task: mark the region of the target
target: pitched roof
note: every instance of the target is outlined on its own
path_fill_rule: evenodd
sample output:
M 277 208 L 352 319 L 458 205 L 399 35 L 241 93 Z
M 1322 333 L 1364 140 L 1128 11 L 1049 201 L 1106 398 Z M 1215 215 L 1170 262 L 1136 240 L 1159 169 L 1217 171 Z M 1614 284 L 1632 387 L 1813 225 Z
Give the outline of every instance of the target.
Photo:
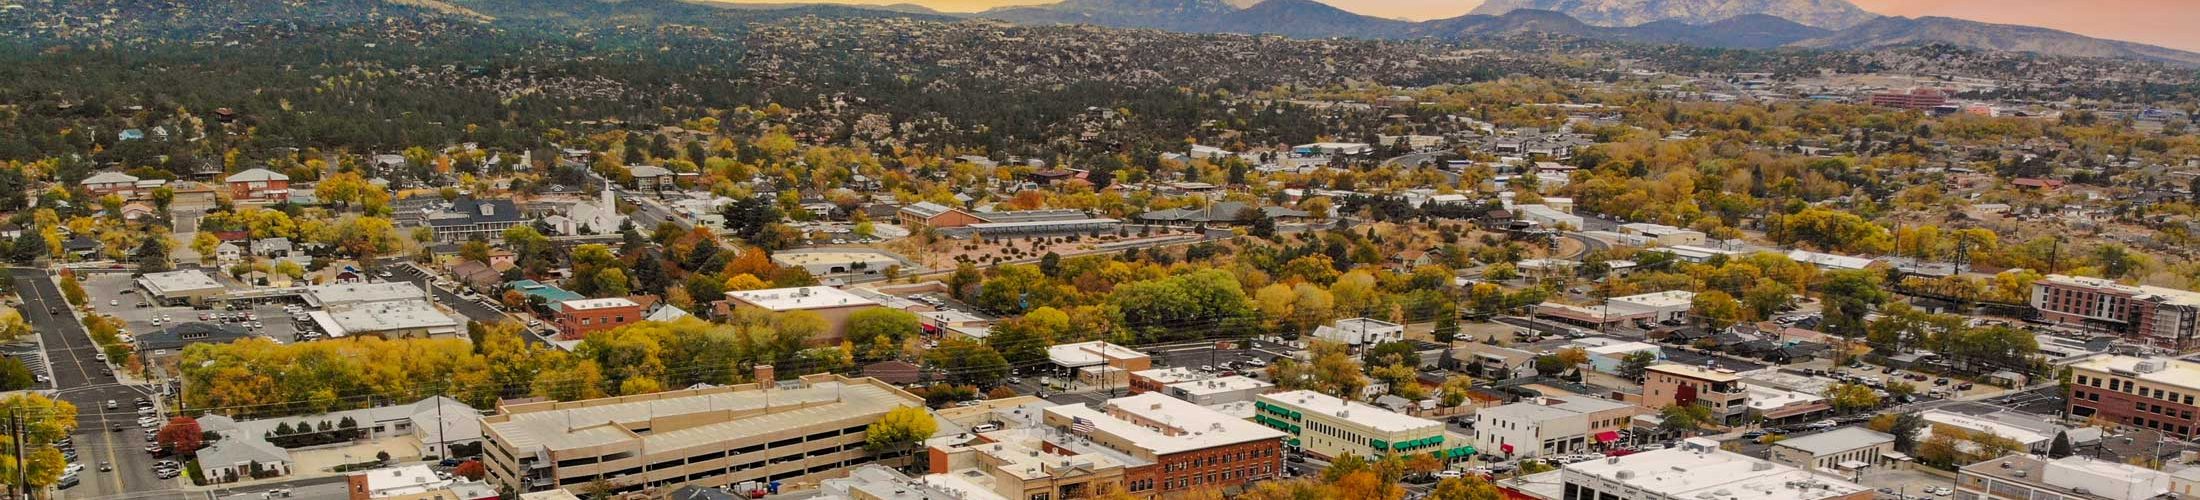
M 254 168 L 234 174 L 225 178 L 225 182 L 250 182 L 284 180 L 285 181 L 289 180 L 289 176 L 263 168 Z
M 96 174 L 80 182 L 84 185 L 126 183 L 136 183 L 140 178 L 119 172 L 107 171 Z

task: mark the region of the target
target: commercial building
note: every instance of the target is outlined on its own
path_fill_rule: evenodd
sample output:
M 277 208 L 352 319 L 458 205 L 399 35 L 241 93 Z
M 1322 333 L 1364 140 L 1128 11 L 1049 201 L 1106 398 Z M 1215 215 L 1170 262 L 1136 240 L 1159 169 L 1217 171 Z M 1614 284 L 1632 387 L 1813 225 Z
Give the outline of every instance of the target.
M 1062 433 L 1040 429 L 1026 428 L 990 431 L 972 436 L 963 435 L 934 438 L 926 443 L 927 463 L 931 470 L 920 482 L 954 492 L 964 498 L 997 499 L 1069 499 L 1090 497 L 1100 492 L 1123 487 L 1130 456 L 1084 443 Z
M 2038 311 L 2040 320 L 2091 331 L 2120 334 L 2131 340 L 2164 347 L 2183 349 L 2194 345 L 2196 326 L 2200 326 L 2200 292 L 2149 286 L 2131 286 L 2104 279 L 2058 275 L 2051 275 L 2034 283 L 2029 304 Z
M 901 225 L 912 229 L 917 227 L 950 228 L 965 226 L 985 221 L 963 210 L 929 202 L 919 202 L 902 207 L 897 213 L 897 219 Z
M 850 273 L 880 274 L 890 268 L 902 265 L 898 258 L 875 251 L 856 251 L 832 249 L 812 251 L 787 251 L 773 253 L 770 258 L 774 264 L 784 267 L 801 267 L 816 276 Z
M 557 313 L 555 320 L 561 340 L 581 340 L 591 333 L 607 330 L 642 321 L 643 309 L 640 304 L 625 298 L 602 298 L 564 301 L 556 305 Z
M 923 406 L 923 399 L 872 379 L 853 379 L 832 375 L 811 375 L 792 382 L 702 388 L 572 402 L 544 402 L 503 405 L 497 415 L 483 418 L 490 479 L 512 493 L 583 487 L 598 479 L 608 482 L 616 495 L 652 488 L 673 489 L 683 486 L 723 486 L 747 482 L 812 482 L 845 474 L 845 470 L 880 459 L 865 449 L 865 429 L 893 408 Z M 768 367 L 760 378 L 770 380 Z
M 497 490 L 487 485 L 449 476 L 440 476 L 425 463 L 350 473 L 346 478 L 346 486 L 350 500 L 481 500 L 498 498 Z
M 2068 415 L 2074 418 L 2090 418 L 2127 426 L 2154 429 L 2180 437 L 2192 437 L 2200 432 L 2200 420 L 2195 420 L 2195 412 L 2200 410 L 2195 398 L 2200 398 L 2200 363 L 2172 358 L 2142 358 L 2118 355 L 2100 355 L 2071 364 L 2072 382 L 2066 403 Z
M 1519 219 L 1536 223 L 1546 229 L 1570 228 L 1572 230 L 1578 230 L 1584 227 L 1584 221 L 1581 217 L 1541 204 L 1515 205 L 1512 210 Z
M 2032 455 L 2013 454 L 1961 467 L 1958 473 L 1954 498 L 1960 500 L 2000 499 L 2019 500 L 2050 499 L 2093 500 L 2143 500 L 2157 498 L 2180 498 L 2171 492 L 2173 478 L 2171 474 L 2136 466 L 2079 456 L 2051 459 Z
M 258 202 L 267 203 L 280 203 L 289 200 L 289 176 L 262 168 L 254 168 L 225 177 L 225 182 L 229 187 L 232 200 L 242 203 Z
M 1707 238 L 1705 233 L 1666 225 L 1647 223 L 1631 223 L 1618 225 L 1619 233 L 1627 235 L 1640 236 L 1661 246 L 1698 245 L 1704 244 Z
M 1855 472 L 1871 467 L 1880 466 L 1905 457 L 1894 449 L 1894 436 L 1865 428 L 1851 426 L 1802 437 L 1775 442 L 1770 449 L 1768 458 L 1774 463 L 1806 470 Z
M 1284 433 L 1212 410 L 1193 403 L 1151 393 L 1107 400 L 1097 410 L 1083 405 L 1067 405 L 1045 408 L 1043 415 L 1045 425 L 1084 442 L 1127 455 L 1129 466 L 1123 476 L 1122 490 L 1135 496 L 1153 497 L 1203 489 L 1232 487 L 1250 482 L 1281 477 Z
M 1130 382 L 1129 373 L 1151 369 L 1151 357 L 1144 352 L 1101 341 L 1090 341 L 1080 343 L 1056 345 L 1048 348 L 1049 360 L 1059 368 L 1075 373 L 1078 382 L 1089 385 L 1108 387 L 1128 387 Z
M 1274 390 L 1274 384 L 1243 376 L 1232 376 L 1180 382 L 1167 386 L 1163 393 L 1169 396 L 1202 406 L 1207 406 L 1252 401 L 1255 396 Z
M 1473 444 L 1476 449 L 1494 451 L 1510 457 L 1534 457 L 1577 453 L 1601 449 L 1619 440 L 1618 431 L 1629 426 L 1633 416 L 1646 413 L 1643 408 L 1625 403 L 1587 396 L 1536 398 L 1481 410 L 1474 414 L 1476 436 Z
M 1729 370 L 1723 371 L 1672 363 L 1651 365 L 1646 371 L 1643 388 L 1644 406 L 1651 408 L 1662 408 L 1678 404 L 1700 404 L 1710 410 L 1714 420 L 1729 424 L 1737 422 L 1747 413 L 1746 390 L 1741 383 L 1741 378 Z
M 1599 372 L 1617 374 L 1626 363 L 1626 359 L 1639 353 L 1648 353 L 1654 360 L 1665 360 L 1662 348 L 1657 345 L 1643 342 L 1616 342 L 1608 344 L 1583 348 L 1588 355 L 1591 368 Z
M 410 282 L 393 281 L 378 283 L 344 283 L 303 287 L 298 293 L 299 297 L 307 306 L 320 309 L 343 310 L 369 304 L 404 301 L 427 301 L 431 297 L 424 289 Z
M 1929 110 L 1947 104 L 1947 95 L 1939 89 L 1920 87 L 1904 92 L 1884 92 L 1871 94 L 1868 98 L 1868 103 L 1873 106 L 1918 110 Z
M 1471 457 L 1475 449 L 1466 437 L 1448 433 L 1443 423 L 1402 414 L 1354 401 L 1345 400 L 1306 390 L 1256 395 L 1254 421 L 1287 433 L 1286 443 L 1315 456 L 1330 460 L 1347 454 L 1369 457 L 1389 454 L 1432 453 L 1447 460 Z
M 315 311 L 308 314 L 309 318 L 332 338 L 370 335 L 388 339 L 411 338 L 446 338 L 459 336 L 463 330 L 462 323 L 424 301 L 402 301 L 367 303 L 342 309 Z
M 1649 313 L 1651 321 L 1662 322 L 1673 322 L 1685 319 L 1693 306 L 1694 292 L 1685 290 L 1666 291 L 1611 298 L 1606 305 L 1618 310 L 1627 311 L 1631 314 Z
M 2054 437 L 2060 433 L 2071 433 L 2074 446 L 2090 436 L 2077 436 L 2076 430 L 2051 423 L 2036 415 L 1999 412 L 1982 415 L 1971 415 L 1936 409 L 1917 413 L 1926 424 L 1917 437 L 1918 443 L 1935 436 L 1946 435 L 1958 441 L 1957 446 L 1968 449 L 1976 445 L 1964 442 L 1972 436 L 1989 435 L 2008 440 L 2033 453 L 2046 453 L 2050 448 Z
M 1360 318 L 1340 319 L 1331 324 L 1318 327 L 1312 334 L 1315 338 L 1356 347 L 1377 345 L 1382 343 L 1403 341 L 1405 328 L 1399 324 L 1364 317 Z
M 469 241 L 477 238 L 492 242 L 502 241 L 504 231 L 525 222 L 524 216 L 510 199 L 483 199 L 463 198 L 453 202 L 439 211 L 431 211 L 425 214 L 425 222 L 438 242 L 451 243 Z
M 1866 269 L 1877 261 L 1869 258 L 1857 257 L 1801 250 L 1792 250 L 1786 254 L 1789 259 L 1799 263 L 1809 264 L 1827 270 L 1861 270 Z
M 1130 372 L 1128 377 L 1131 393 L 1136 394 L 1148 392 L 1161 392 L 1171 385 L 1214 378 L 1213 374 L 1196 370 L 1192 367 L 1175 367 L 1141 370 Z
M 737 312 L 751 309 L 777 313 L 807 311 L 816 314 L 827 322 L 828 327 L 825 333 L 810 339 L 811 345 L 838 345 L 845 336 L 849 318 L 854 312 L 881 306 L 878 302 L 866 297 L 828 286 L 800 287 L 726 292 L 728 312 Z
M 136 279 L 136 284 L 146 292 L 150 298 L 158 303 L 166 305 L 203 305 L 225 293 L 228 289 L 211 276 L 200 270 L 178 270 L 166 272 L 144 274 Z
M 1736 453 L 1720 450 L 1716 441 L 1703 438 L 1689 438 L 1678 447 L 1570 464 L 1560 471 L 1561 484 L 1559 500 L 1677 500 L 1747 498 L 1753 500 L 1871 500 L 1876 494 L 1871 488 L 1832 476 L 1781 465 Z

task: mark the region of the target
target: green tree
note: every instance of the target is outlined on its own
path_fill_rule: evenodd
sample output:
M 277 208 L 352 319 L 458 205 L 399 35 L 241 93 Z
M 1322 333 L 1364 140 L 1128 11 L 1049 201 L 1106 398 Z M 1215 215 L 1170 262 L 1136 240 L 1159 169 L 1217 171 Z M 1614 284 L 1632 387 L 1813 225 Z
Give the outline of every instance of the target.
M 0 342 L 12 341 L 32 333 L 32 327 L 17 309 L 0 309 Z
M 1647 368 L 1658 361 L 1657 355 L 1649 351 L 1637 351 L 1628 354 L 1622 358 L 1619 368 L 1620 375 L 1634 381 L 1642 380 Z
M 937 432 L 937 424 L 932 415 L 922 407 L 906 406 L 892 409 L 867 428 L 865 439 L 866 448 L 876 454 L 884 454 L 905 452 Z
M 1830 385 L 1825 391 L 1830 404 L 1837 412 L 1846 413 L 1877 407 L 1880 403 L 1880 398 L 1872 388 L 1859 384 L 1850 384 L 1843 383 Z
M 21 361 L 14 358 L 0 358 L 0 391 L 13 391 L 29 389 L 36 383 L 33 375 Z
M 13 428 L 13 421 L 0 421 L 0 429 L 8 436 L 20 432 L 24 438 L 22 455 L 18 456 L 10 438 L 0 438 L 0 483 L 16 487 L 23 485 L 21 478 L 27 474 L 29 487 L 48 487 L 58 482 L 67 463 L 62 454 L 52 443 L 70 435 L 77 427 L 77 409 L 73 404 L 37 394 L 23 393 L 8 396 L 0 401 L 0 415 L 21 415 L 26 417 L 20 429 Z
M 2072 444 L 2069 438 L 2065 432 L 2058 431 L 2051 444 L 2048 454 L 2049 458 L 2059 459 L 2073 455 Z
M 961 338 L 952 338 L 941 343 L 926 353 L 924 358 L 931 368 L 946 372 L 948 380 L 958 384 L 991 386 L 999 384 L 1008 374 L 1010 366 L 1001 354 L 988 345 Z
M 1661 421 L 1658 427 L 1663 431 L 1671 433 L 1690 434 L 1702 429 L 1712 418 L 1709 408 L 1701 405 L 1692 403 L 1684 405 L 1670 405 L 1659 410 Z
M 1744 313 L 1742 304 L 1726 293 L 1718 290 L 1700 292 L 1694 296 L 1691 312 L 1713 329 L 1723 329 L 1743 319 Z
M 64 272 L 60 278 L 59 285 L 66 301 L 72 306 L 83 306 L 88 300 L 86 292 L 79 281 L 73 273 Z
M 1873 309 L 1891 297 L 1884 287 L 1879 273 L 1868 270 L 1841 270 L 1825 273 L 1818 289 L 1824 304 L 1824 315 L 1823 330 L 1850 339 L 1865 335 L 1868 329 L 1865 319 Z
M 1447 301 L 1436 319 L 1432 335 L 1438 343 L 1449 344 L 1456 340 L 1461 331 L 1456 304 Z
M 886 343 L 898 344 L 907 338 L 917 335 L 920 330 L 920 319 L 914 314 L 900 309 L 884 308 L 869 308 L 851 314 L 847 321 L 847 340 L 854 345 L 863 346 L 871 345 L 883 338 Z

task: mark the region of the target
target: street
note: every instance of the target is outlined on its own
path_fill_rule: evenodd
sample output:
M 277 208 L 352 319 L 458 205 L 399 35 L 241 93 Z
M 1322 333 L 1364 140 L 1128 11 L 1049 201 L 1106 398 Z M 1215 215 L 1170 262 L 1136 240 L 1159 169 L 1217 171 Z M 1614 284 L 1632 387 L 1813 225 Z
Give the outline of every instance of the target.
M 59 289 L 44 270 L 16 268 L 9 274 L 24 302 L 21 312 L 38 333 L 52 362 L 52 374 L 56 395 L 78 407 L 78 430 L 72 435 L 79 462 L 87 467 L 78 475 L 82 484 L 61 492 L 62 498 L 106 498 L 127 494 L 132 498 L 163 498 L 162 493 L 183 494 L 175 488 L 182 479 L 162 480 L 152 473 L 153 458 L 142 450 L 148 443 L 137 424 L 134 403 L 137 398 L 152 398 L 152 386 L 124 385 L 98 371 L 107 364 L 95 358 L 98 350 L 69 309 Z M 97 464 L 103 460 L 113 464 L 114 471 L 98 472 Z M 118 402 L 116 409 L 108 410 L 105 403 L 110 400 Z M 119 424 L 121 431 L 109 430 Z

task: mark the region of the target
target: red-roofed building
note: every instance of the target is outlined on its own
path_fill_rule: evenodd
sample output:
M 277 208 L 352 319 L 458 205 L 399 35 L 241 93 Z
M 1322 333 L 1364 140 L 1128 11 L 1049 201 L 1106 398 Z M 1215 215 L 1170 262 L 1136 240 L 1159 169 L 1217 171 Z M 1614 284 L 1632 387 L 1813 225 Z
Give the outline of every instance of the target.
M 2019 178 L 2011 181 L 2012 185 L 2020 187 L 2036 189 L 2044 191 L 2052 191 L 2057 190 L 2064 186 L 2066 182 L 2061 180 L 2049 179 L 2027 178 Z

